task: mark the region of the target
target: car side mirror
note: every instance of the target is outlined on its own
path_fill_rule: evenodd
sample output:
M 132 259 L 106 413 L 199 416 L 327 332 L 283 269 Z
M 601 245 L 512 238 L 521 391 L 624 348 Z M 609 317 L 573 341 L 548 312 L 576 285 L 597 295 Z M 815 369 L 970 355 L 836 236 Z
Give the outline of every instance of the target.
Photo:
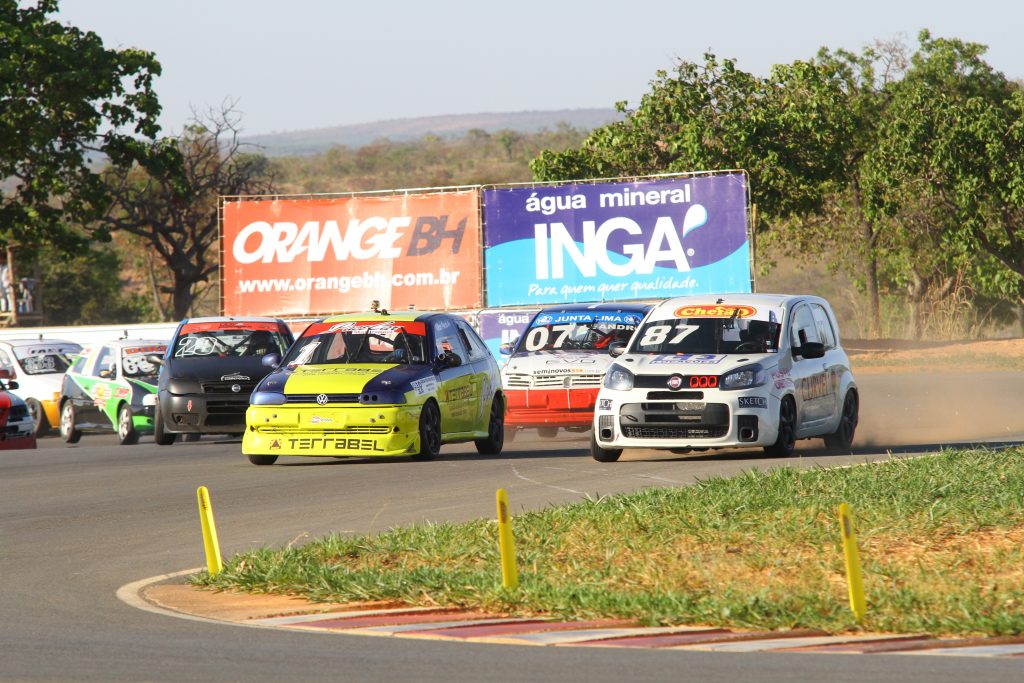
M 806 359 L 815 359 L 824 357 L 825 353 L 825 347 L 823 343 L 817 342 L 805 342 L 801 347 L 794 347 L 793 352 L 794 356 L 800 356 Z
M 615 341 L 610 344 L 609 349 L 609 355 L 612 357 L 618 357 L 624 354 L 628 346 L 628 342 L 620 341 Z
M 462 358 L 453 352 L 446 352 L 438 355 L 435 361 L 435 365 L 440 368 L 457 367 L 462 365 Z
M 148 354 L 145 358 L 148 362 L 156 366 L 163 366 L 164 362 L 163 356 L 156 354 Z
M 263 366 L 271 368 L 275 368 L 279 365 L 281 360 L 281 356 L 277 353 L 269 353 L 261 357 L 261 362 Z
M 499 349 L 500 355 L 511 355 L 514 344 L 513 342 L 505 342 L 500 345 Z
M 7 380 L 5 384 L 8 390 L 17 390 L 19 387 L 19 383 L 15 380 Z

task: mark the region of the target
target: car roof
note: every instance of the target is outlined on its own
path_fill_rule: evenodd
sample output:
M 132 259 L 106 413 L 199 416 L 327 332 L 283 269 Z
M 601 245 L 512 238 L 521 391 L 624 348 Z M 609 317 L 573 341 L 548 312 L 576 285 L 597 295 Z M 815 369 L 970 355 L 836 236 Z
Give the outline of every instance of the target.
M 653 307 L 652 303 L 630 302 L 605 302 L 603 303 L 576 303 L 548 306 L 546 306 L 539 311 L 538 315 L 545 313 L 558 312 L 593 311 L 609 312 L 630 311 L 645 311 Z
M 63 339 L 52 339 L 46 338 L 42 339 L 25 338 L 21 339 L 6 339 L 0 340 L 0 344 L 6 344 L 13 348 L 21 348 L 37 346 L 59 346 L 64 345 L 81 347 L 81 343 Z
M 703 305 L 748 305 L 757 307 L 776 308 L 790 308 L 799 301 L 813 301 L 827 305 L 825 300 L 814 295 L 792 294 L 757 293 L 713 293 L 715 294 L 692 295 L 676 297 L 666 300 L 659 304 L 653 309 L 652 314 L 656 316 L 664 311 L 673 311 L 681 306 L 698 304 Z
M 186 318 L 183 322 L 192 323 L 204 323 L 227 322 L 235 321 L 236 322 L 264 322 L 285 323 L 282 319 L 274 317 L 244 316 L 207 316 L 205 317 Z
M 94 348 L 100 346 L 110 345 L 122 348 L 145 346 L 169 346 L 169 340 L 135 339 L 118 339 L 91 344 L 89 348 Z
M 454 314 L 444 313 L 425 313 L 414 311 L 405 311 L 394 313 L 383 313 L 370 311 L 370 312 L 345 314 L 327 317 L 318 322 L 329 323 L 352 321 L 385 321 L 406 322 L 419 321 L 424 322 L 436 316 L 448 316 L 459 317 Z

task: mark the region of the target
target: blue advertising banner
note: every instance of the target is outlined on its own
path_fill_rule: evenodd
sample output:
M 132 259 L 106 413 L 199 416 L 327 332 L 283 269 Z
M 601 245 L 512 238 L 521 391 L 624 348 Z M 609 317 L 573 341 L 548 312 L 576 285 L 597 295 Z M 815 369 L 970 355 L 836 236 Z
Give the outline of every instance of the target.
M 486 306 L 501 306 L 664 298 L 687 294 L 751 291 L 751 269 L 747 225 L 746 174 L 738 173 L 649 179 L 626 182 L 576 183 L 554 186 L 491 188 L 484 189 L 484 221 Z
M 477 316 L 477 328 L 482 338 L 500 366 L 508 360 L 509 356 L 500 353 L 500 346 L 504 343 L 514 342 L 523 332 L 538 309 L 512 309 L 510 310 L 493 311 L 483 310 Z

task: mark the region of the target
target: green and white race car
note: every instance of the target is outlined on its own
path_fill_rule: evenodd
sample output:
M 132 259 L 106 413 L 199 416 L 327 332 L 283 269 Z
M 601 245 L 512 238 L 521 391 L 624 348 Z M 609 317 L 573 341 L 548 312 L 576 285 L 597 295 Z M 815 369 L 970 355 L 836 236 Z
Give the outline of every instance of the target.
M 152 434 L 158 367 L 147 359 L 148 354 L 165 354 L 168 342 L 147 340 L 119 340 L 87 347 L 75 360 L 64 376 L 60 399 L 60 433 L 67 443 L 77 443 L 84 432 L 117 432 L 119 443 L 126 445 L 137 443 L 140 434 Z

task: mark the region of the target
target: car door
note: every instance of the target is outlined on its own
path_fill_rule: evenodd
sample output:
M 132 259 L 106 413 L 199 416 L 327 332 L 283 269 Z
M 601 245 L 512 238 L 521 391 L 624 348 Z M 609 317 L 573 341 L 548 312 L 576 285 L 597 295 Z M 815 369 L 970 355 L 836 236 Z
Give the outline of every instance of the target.
M 432 322 L 431 326 L 433 337 L 435 366 L 438 377 L 438 401 L 440 406 L 442 430 L 443 434 L 458 433 L 468 431 L 472 420 L 472 412 L 470 401 L 473 394 L 472 379 L 473 369 L 466 349 L 454 320 L 446 317 Z M 440 356 L 457 357 L 458 361 L 456 365 L 446 364 L 437 360 Z
M 794 357 L 792 369 L 798 419 L 797 436 L 805 436 L 812 433 L 831 417 L 832 412 L 829 406 L 828 388 L 830 384 L 828 365 L 824 358 L 805 358 L 797 353 Z M 808 342 L 822 342 L 809 305 L 805 303 L 797 304 L 790 318 L 790 341 L 792 349 L 796 350 Z
M 825 348 L 825 355 L 822 359 L 827 378 L 824 388 L 827 392 L 822 397 L 821 408 L 824 420 L 830 425 L 834 424 L 837 419 L 837 414 L 841 407 L 841 402 L 838 392 L 839 383 L 845 369 L 845 354 L 838 348 L 837 337 L 829 316 L 824 307 L 817 303 L 812 302 L 808 304 L 811 311 L 819 337 Z
M 100 350 L 91 371 L 91 385 L 89 392 L 93 400 L 94 412 L 92 421 L 99 427 L 115 428 L 116 424 L 115 402 L 113 400 L 117 386 L 119 350 L 115 345 L 103 345 Z
M 490 399 L 494 391 L 491 379 L 491 361 L 492 357 L 486 346 L 468 323 L 462 320 L 457 320 L 456 324 L 459 330 L 460 337 L 467 350 L 472 369 L 471 382 L 472 394 L 469 398 L 470 422 L 468 429 L 476 431 L 486 431 L 488 427 Z

